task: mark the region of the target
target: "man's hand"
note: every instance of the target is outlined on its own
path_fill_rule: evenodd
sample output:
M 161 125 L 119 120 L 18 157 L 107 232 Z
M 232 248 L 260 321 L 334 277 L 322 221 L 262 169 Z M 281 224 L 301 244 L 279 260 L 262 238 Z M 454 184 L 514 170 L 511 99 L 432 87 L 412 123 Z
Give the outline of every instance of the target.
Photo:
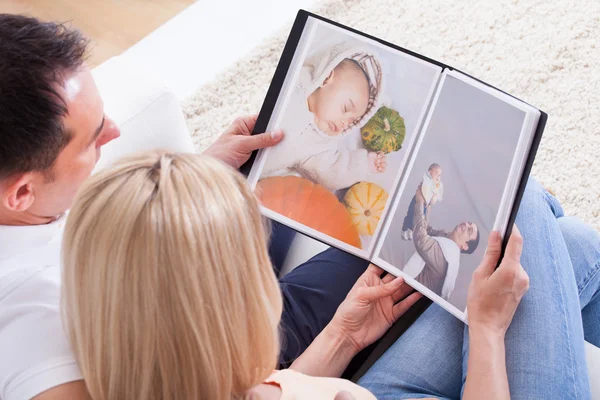
M 280 130 L 268 133 L 253 135 L 252 134 L 256 121 L 257 115 L 237 117 L 232 124 L 209 148 L 204 151 L 204 154 L 217 158 L 235 168 L 238 169 L 247 161 L 254 150 L 273 146 L 281 141 L 284 133 Z
M 355 284 L 339 307 L 331 322 L 326 329 L 332 330 L 353 344 L 356 351 L 360 351 L 381 337 L 416 301 L 423 296 L 417 292 L 410 294 L 414 290 L 400 277 L 396 278 L 392 275 L 388 274 L 381 278 L 384 271 L 372 263 Z

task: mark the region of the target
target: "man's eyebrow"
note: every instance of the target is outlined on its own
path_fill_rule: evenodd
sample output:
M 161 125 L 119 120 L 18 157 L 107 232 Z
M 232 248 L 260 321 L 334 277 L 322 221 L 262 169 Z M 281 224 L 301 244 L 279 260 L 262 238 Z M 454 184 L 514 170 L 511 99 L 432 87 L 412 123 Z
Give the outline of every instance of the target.
M 97 139 L 103 128 L 105 123 L 105 117 L 103 116 L 101 123 L 94 133 L 88 145 L 90 145 Z

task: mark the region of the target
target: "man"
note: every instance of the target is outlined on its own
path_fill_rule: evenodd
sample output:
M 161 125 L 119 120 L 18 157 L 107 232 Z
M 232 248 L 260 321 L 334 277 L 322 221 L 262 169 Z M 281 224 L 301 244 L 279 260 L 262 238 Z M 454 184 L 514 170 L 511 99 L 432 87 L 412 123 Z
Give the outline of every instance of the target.
M 88 395 L 61 325 L 59 304 L 60 292 L 60 249 L 65 213 L 70 207 L 81 183 L 89 176 L 100 156 L 102 146 L 120 136 L 119 128 L 103 111 L 103 104 L 89 69 L 85 63 L 87 40 L 78 32 L 59 25 L 20 16 L 0 14 L 0 400 L 39 399 L 86 399 Z M 317 256 L 281 280 L 285 301 L 284 320 L 287 345 L 282 355 L 283 360 L 297 357 L 327 323 L 354 282 L 366 268 L 366 262 L 331 249 Z M 206 152 L 237 168 L 247 160 L 253 150 L 274 145 L 282 139 L 281 131 L 251 136 L 255 117 L 239 118 Z
M 461 253 L 472 254 L 479 244 L 480 236 L 479 230 L 476 224 L 469 222 L 463 222 L 458 225 L 449 233 L 442 230 L 434 230 L 429 225 L 429 211 L 431 207 L 425 212 L 425 200 L 420 187 L 416 190 L 413 219 L 414 223 L 413 236 L 413 242 L 417 251 L 410 259 L 405 267 L 406 271 L 410 270 L 413 274 L 418 273 L 415 279 L 447 301 L 453 291 L 459 267 Z

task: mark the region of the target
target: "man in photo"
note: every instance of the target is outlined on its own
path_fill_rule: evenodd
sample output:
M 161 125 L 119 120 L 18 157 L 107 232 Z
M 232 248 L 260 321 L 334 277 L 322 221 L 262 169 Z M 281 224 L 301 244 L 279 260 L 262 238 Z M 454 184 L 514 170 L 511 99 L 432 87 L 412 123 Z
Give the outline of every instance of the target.
M 420 185 L 416 192 L 415 196 L 413 240 L 416 250 L 415 254 L 410 258 L 404 269 L 405 273 L 410 271 L 411 276 L 416 276 L 415 280 L 422 284 L 446 300 L 448 300 L 454 288 L 459 269 L 461 253 L 472 254 L 478 246 L 480 238 L 480 233 L 476 224 L 466 221 L 459 224 L 449 233 L 443 230 L 435 230 L 429 226 L 429 220 L 430 206 L 425 213 L 426 200 L 423 195 Z
M 286 136 L 279 145 L 270 150 L 261 177 L 296 173 L 332 191 L 349 187 L 358 182 L 366 180 L 369 174 L 385 172 L 386 158 L 384 152 L 374 152 L 363 149 L 350 150 L 345 147 L 343 140 L 354 126 L 360 126 L 368 121 L 377 110 L 382 89 L 382 70 L 376 54 L 370 49 L 359 42 L 343 41 L 309 56 L 303 64 L 280 127 L 286 132 Z

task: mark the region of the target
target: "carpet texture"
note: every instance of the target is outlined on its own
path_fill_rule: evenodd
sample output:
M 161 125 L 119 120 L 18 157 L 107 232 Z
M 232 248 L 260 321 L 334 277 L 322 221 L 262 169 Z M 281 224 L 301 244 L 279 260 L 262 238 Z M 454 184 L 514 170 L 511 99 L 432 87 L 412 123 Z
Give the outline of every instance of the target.
M 527 0 L 477 2 L 466 0 L 443 1 L 439 0 L 338 0 L 321 3 L 309 10 L 440 61 L 471 74 L 546 111 L 549 118 L 532 174 L 547 187 L 553 190 L 561 201 L 567 214 L 577 215 L 600 230 L 600 176 L 598 165 L 600 158 L 600 25 L 600 4 L 598 0 L 557 1 Z M 284 28 L 268 39 L 184 102 L 184 110 L 197 150 L 204 150 L 236 116 L 259 111 L 291 26 L 292 16 Z

